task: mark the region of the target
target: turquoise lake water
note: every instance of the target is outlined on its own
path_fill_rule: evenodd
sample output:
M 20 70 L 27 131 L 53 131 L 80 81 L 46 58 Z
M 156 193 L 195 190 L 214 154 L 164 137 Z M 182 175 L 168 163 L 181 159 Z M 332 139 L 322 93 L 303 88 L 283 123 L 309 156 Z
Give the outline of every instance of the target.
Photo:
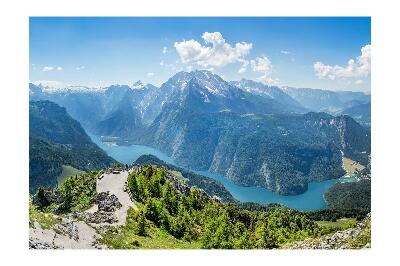
M 324 192 L 331 186 L 341 179 L 323 181 L 321 182 L 313 182 L 309 183 L 308 190 L 303 194 L 292 196 L 284 196 L 270 191 L 264 188 L 239 186 L 223 176 L 206 171 L 199 171 L 191 170 L 194 172 L 214 179 L 219 181 L 229 190 L 233 197 L 240 201 L 244 201 L 260 203 L 278 203 L 299 210 L 313 210 L 322 209 L 327 207 L 326 203 L 323 197 Z M 169 164 L 176 165 L 170 157 L 156 149 L 147 146 L 139 145 L 123 146 L 104 144 L 99 136 L 89 134 L 93 141 L 103 149 L 107 154 L 123 164 L 131 164 L 142 155 L 150 154 L 155 156 Z

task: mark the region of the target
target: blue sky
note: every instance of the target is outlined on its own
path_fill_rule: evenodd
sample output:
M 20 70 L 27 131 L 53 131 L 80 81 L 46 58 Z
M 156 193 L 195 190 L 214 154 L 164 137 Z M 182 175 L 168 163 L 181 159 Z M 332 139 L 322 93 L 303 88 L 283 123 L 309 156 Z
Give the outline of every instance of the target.
M 46 81 L 50 84 L 104 86 L 112 84 L 131 84 L 137 80 L 160 85 L 179 70 L 208 69 L 222 76 L 227 80 L 235 80 L 246 78 L 281 86 L 306 87 L 337 90 L 370 91 L 370 69 L 371 19 L 362 17 L 330 18 L 236 17 L 209 18 L 205 17 L 167 17 L 163 18 L 137 17 L 102 18 L 54 17 L 47 18 L 31 17 L 29 30 L 30 68 L 30 82 Z

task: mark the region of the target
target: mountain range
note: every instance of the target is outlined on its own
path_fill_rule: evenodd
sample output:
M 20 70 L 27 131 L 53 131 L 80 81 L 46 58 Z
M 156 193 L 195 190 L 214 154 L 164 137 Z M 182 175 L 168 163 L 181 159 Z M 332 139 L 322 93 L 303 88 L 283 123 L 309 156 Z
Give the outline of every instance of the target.
M 337 92 L 322 90 L 269 86 L 253 81 L 243 79 L 235 82 L 228 82 L 209 71 L 178 72 L 158 88 L 150 84 L 135 83 L 131 86 L 123 85 L 116 85 L 97 90 L 83 88 L 54 91 L 39 85 L 30 84 L 30 98 L 51 100 L 62 106 L 90 132 L 101 135 L 120 137 L 123 143 L 144 144 L 157 148 L 169 155 L 177 164 L 190 169 L 205 170 L 224 175 L 240 185 L 253 186 L 261 186 L 285 195 L 299 194 L 307 189 L 308 182 L 340 177 L 343 173 L 342 164 L 342 154 L 359 162 L 366 161 L 370 152 L 370 130 L 345 114 L 354 114 L 345 110 L 369 103 L 371 95 L 355 92 Z

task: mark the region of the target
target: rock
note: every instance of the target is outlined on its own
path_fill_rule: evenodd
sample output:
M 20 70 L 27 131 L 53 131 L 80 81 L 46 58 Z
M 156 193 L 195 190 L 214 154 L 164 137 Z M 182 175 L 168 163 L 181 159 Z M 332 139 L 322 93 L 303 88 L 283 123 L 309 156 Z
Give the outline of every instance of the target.
M 37 240 L 30 238 L 29 241 L 29 249 L 61 249 L 63 248 L 52 243 L 45 242 L 43 241 Z
M 357 223 L 356 227 L 357 225 L 357 228 L 361 229 L 365 228 L 366 224 L 365 226 L 365 223 Z
M 97 211 L 93 213 L 91 213 L 85 212 L 81 214 L 81 217 L 88 223 L 92 223 L 96 224 L 107 223 L 111 224 L 113 223 L 117 223 L 118 221 L 117 217 L 111 212 Z
M 51 190 L 44 190 L 43 199 L 40 199 L 38 193 L 38 192 L 33 196 L 32 201 L 33 204 L 38 206 L 40 207 L 44 207 L 46 206 L 42 206 L 45 201 L 47 206 L 53 203 L 59 204 L 63 202 L 64 198 L 60 191 L 56 190 L 57 189 L 53 189 Z
M 108 190 L 107 192 L 102 192 L 97 194 L 93 199 L 93 203 L 98 205 L 98 210 L 100 211 L 109 212 L 113 212 L 117 209 L 121 208 L 122 206 L 118 199 L 115 195 L 109 195 L 109 194 Z
M 68 218 L 63 218 L 61 223 L 60 224 L 56 224 L 53 228 L 56 232 L 70 237 L 70 238 L 75 240 L 76 241 L 80 240 L 79 239 L 79 236 L 78 229 L 74 223 L 72 219 Z

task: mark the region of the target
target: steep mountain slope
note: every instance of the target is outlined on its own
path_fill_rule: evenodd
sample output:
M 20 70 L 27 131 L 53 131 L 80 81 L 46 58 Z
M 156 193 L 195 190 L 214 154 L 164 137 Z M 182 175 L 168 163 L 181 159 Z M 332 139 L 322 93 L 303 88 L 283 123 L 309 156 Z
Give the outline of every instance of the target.
M 115 160 L 105 154 L 105 152 L 92 142 L 80 124 L 69 116 L 65 109 L 49 101 L 31 101 L 29 111 L 30 159 L 30 192 L 34 191 L 39 185 L 48 187 L 52 187 L 56 186 L 57 178 L 62 170 L 61 165 L 70 165 L 78 169 L 86 171 L 106 167 L 112 164 Z
M 148 128 L 141 141 L 149 143 L 160 142 L 172 142 L 175 150 L 179 150 L 180 135 L 184 129 L 184 125 L 191 116 L 203 114 L 209 114 L 228 111 L 240 113 L 257 113 L 264 114 L 289 113 L 286 107 L 273 99 L 258 96 L 244 91 L 230 84 L 217 75 L 215 75 L 208 71 L 195 71 L 191 72 L 179 72 L 161 86 L 160 91 L 167 96 L 163 102 L 162 109 L 159 114 Z M 154 136 L 154 141 L 150 139 Z M 154 145 L 164 145 L 161 143 Z
M 130 90 L 126 91 L 123 97 L 117 105 L 107 114 L 105 118 L 96 124 L 95 132 L 100 135 L 108 136 L 125 137 L 129 137 L 142 128 L 141 117 L 138 108 L 139 104 L 138 100 L 137 93 Z
M 366 156 L 370 151 L 370 133 L 347 116 L 335 117 L 322 113 L 310 113 L 303 115 L 270 115 L 242 114 L 226 111 L 213 113 L 187 114 L 172 109 L 166 110 L 168 123 L 153 124 L 147 134 L 136 141 L 156 147 L 170 155 L 178 164 L 188 168 L 206 170 L 226 176 L 238 184 L 248 186 L 261 186 L 285 195 L 298 194 L 305 191 L 309 181 L 337 178 L 343 175 L 342 162 L 342 152 L 349 158 Z
M 262 83 L 250 80 L 242 79 L 239 81 L 235 81 L 229 82 L 233 85 L 247 92 L 257 95 L 273 99 L 278 102 L 287 107 L 288 111 L 297 112 L 303 113 L 307 111 L 302 105 L 287 94 L 278 87 L 276 86 L 269 86 Z
M 158 92 L 158 88 L 150 84 L 144 84 L 139 81 L 130 86 L 124 85 L 113 85 L 102 89 L 76 88 L 69 87 L 65 89 L 51 90 L 40 85 L 29 84 L 30 100 L 50 100 L 66 108 L 72 117 L 77 120 L 87 129 L 95 133 L 110 132 L 116 135 L 124 136 L 127 135 L 127 131 L 137 128 L 137 125 L 127 125 L 130 130 L 120 127 L 129 121 L 137 122 L 145 119 L 145 115 L 149 106 L 154 100 L 155 96 Z M 120 130 L 110 130 L 115 124 L 119 125 Z M 120 122 L 117 113 L 122 113 Z
M 237 112 L 272 113 L 289 113 L 285 106 L 274 100 L 256 96 L 250 93 L 244 91 L 230 84 L 217 75 L 209 71 L 201 70 L 203 71 L 184 72 L 180 72 L 176 74 L 160 87 L 160 91 L 165 93 L 167 96 L 164 100 L 163 107 L 174 104 L 176 108 L 180 108 L 183 112 L 190 113 L 206 113 L 216 112 L 224 110 L 229 110 Z

